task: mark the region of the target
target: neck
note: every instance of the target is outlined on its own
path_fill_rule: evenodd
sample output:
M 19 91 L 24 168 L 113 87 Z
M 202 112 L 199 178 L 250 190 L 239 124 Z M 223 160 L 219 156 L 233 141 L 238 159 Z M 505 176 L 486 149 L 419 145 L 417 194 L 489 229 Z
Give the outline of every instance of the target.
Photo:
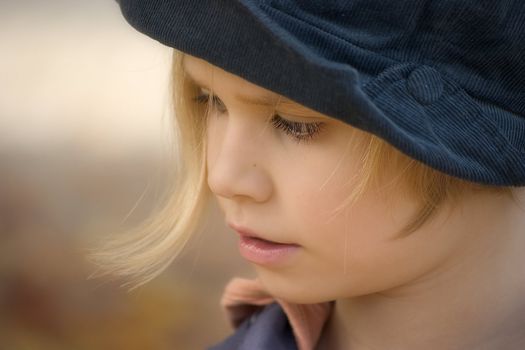
M 499 349 L 516 350 L 525 348 L 525 275 L 523 268 L 525 264 L 525 216 L 522 209 L 509 205 L 504 205 L 500 202 L 487 207 L 487 213 L 470 222 L 468 235 L 470 244 L 458 250 L 458 254 L 433 271 L 408 284 L 378 293 L 337 300 L 332 317 L 327 324 L 320 348 L 365 350 L 460 349 L 494 350 Z

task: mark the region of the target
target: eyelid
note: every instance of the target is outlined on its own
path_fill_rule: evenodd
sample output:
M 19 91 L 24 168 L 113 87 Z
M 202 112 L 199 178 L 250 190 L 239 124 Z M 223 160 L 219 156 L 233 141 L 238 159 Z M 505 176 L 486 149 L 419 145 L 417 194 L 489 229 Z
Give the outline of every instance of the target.
M 281 130 L 292 138 L 296 143 L 307 143 L 319 135 L 326 126 L 326 123 L 321 121 L 317 122 L 303 122 L 290 120 L 274 110 L 273 115 L 270 120 L 274 127 Z M 219 101 L 222 105 L 223 103 L 218 96 L 202 93 L 192 99 L 198 103 L 203 103 L 207 104 L 211 99 L 214 106 Z
M 324 122 L 328 121 L 327 117 L 316 111 L 309 109 L 306 107 L 299 105 L 291 101 L 285 100 L 282 102 L 280 102 L 278 106 L 270 105 L 266 103 L 250 103 L 251 101 L 247 101 L 247 103 L 258 105 L 262 105 L 262 107 L 269 108 L 274 108 L 275 113 L 277 113 L 284 117 L 286 116 L 290 118 L 299 118 L 303 120 L 299 121 L 289 120 L 290 122 L 301 123 L 315 123 Z M 224 105 L 221 99 L 214 93 L 210 90 L 204 87 L 199 87 L 199 92 L 203 95 L 211 96 L 212 98 L 217 99 Z

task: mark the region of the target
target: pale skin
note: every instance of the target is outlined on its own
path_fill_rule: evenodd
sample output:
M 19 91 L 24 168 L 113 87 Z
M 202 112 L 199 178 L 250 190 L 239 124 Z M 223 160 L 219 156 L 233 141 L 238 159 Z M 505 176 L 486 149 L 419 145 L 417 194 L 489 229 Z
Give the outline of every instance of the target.
M 335 307 L 316 349 L 389 350 L 474 350 L 525 349 L 525 188 L 515 188 L 516 203 L 507 197 L 484 194 L 473 194 L 463 197 L 456 207 L 446 204 L 434 219 L 406 238 L 392 239 L 418 208 L 399 186 L 386 187 L 381 191 L 368 191 L 359 201 L 334 215 L 334 211 L 351 192 L 360 163 L 360 155 L 347 146 L 353 130 L 349 125 L 299 105 L 285 108 L 255 105 L 239 99 L 238 95 L 276 99 L 278 95 L 192 56 L 185 56 L 185 71 L 203 87 L 212 89 L 225 109 L 213 111 L 208 121 L 207 154 L 208 184 L 226 220 L 250 228 L 270 240 L 301 245 L 300 251 L 285 264 L 273 267 L 254 265 L 259 278 L 271 295 L 295 303 L 317 303 L 335 300 Z M 299 143 L 267 121 L 273 111 L 289 120 L 306 123 L 324 122 L 324 129 L 307 143 Z

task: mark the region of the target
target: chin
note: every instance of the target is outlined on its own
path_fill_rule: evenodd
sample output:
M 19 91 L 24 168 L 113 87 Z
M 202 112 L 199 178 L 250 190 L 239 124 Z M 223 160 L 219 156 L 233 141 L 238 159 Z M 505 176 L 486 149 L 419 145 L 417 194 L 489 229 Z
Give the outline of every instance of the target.
M 311 304 L 325 302 L 333 300 L 333 295 L 329 295 L 329 291 L 319 290 L 320 284 L 316 283 L 316 288 L 312 288 L 312 284 L 308 283 L 303 284 L 297 281 L 292 278 L 263 273 L 259 275 L 259 279 L 267 291 L 275 298 L 283 300 L 287 302 L 301 304 Z

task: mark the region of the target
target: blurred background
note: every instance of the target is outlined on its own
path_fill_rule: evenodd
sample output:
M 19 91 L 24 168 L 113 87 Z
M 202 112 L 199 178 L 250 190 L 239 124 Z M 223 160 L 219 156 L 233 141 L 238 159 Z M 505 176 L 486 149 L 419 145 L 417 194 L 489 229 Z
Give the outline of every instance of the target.
M 205 231 L 192 241 L 185 252 L 159 277 L 145 286 L 130 292 L 119 282 L 86 279 L 95 269 L 85 259 L 85 252 L 106 236 L 125 231 L 147 216 L 167 181 L 161 175 L 167 166 L 163 159 L 170 145 L 168 121 L 171 116 L 168 89 L 171 50 L 137 32 L 125 22 L 113 0 L 19 0 L 0 2 L 0 350 L 183 349 L 203 349 L 229 335 L 231 330 L 218 303 L 225 283 L 233 276 L 253 277 L 253 271 L 237 252 L 234 234 L 227 228 L 217 208 L 212 203 Z

